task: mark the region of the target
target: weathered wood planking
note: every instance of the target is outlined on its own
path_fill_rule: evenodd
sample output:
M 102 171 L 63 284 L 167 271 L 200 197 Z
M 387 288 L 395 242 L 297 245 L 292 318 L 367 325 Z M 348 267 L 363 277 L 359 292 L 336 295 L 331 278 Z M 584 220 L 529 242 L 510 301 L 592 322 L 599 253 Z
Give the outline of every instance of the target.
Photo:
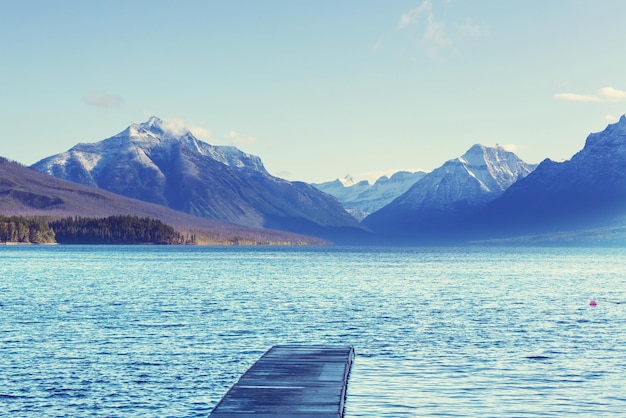
M 210 416 L 217 418 L 223 417 L 256 418 L 276 417 L 281 418 L 287 417 L 310 418 L 343 417 L 345 398 L 349 373 L 355 354 L 352 346 L 338 347 L 315 345 L 277 345 L 268 350 L 239 380 L 216 406 Z

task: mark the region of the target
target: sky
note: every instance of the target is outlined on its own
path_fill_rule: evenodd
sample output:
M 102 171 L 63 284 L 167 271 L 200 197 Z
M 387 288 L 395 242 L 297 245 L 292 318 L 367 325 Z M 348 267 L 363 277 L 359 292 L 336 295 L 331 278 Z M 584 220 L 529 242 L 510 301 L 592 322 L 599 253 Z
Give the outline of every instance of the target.
M 474 144 L 503 145 L 531 164 L 546 158 L 564 161 L 583 148 L 587 134 L 600 131 L 626 113 L 626 2 L 619 0 L 341 0 L 294 1 L 290 0 L 167 1 L 149 0 L 72 1 L 0 0 L 0 156 L 28 165 L 80 143 L 98 142 L 154 115 L 190 129 L 199 138 L 213 145 L 234 145 L 245 152 L 259 156 L 270 174 L 287 179 L 318 183 L 346 176 L 371 179 L 396 170 L 431 170 L 467 151 Z

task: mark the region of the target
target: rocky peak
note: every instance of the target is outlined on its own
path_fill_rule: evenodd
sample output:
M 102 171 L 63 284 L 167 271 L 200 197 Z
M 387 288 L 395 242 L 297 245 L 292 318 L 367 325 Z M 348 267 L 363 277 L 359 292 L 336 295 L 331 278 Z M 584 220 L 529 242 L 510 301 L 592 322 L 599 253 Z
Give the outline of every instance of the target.
M 593 133 L 587 137 L 585 147 L 580 153 L 588 153 L 599 154 L 608 156 L 616 153 L 623 157 L 626 157 L 626 115 L 622 115 L 620 119 L 616 123 L 610 124 L 601 132 Z

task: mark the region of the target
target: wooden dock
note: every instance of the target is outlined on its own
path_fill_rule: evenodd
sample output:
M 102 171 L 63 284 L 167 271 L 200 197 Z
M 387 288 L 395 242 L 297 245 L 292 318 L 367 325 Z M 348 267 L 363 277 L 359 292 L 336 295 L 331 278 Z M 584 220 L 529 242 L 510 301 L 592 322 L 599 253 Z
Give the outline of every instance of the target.
M 294 345 L 279 345 L 271 348 L 247 371 L 216 406 L 210 416 L 216 418 L 247 418 L 291 417 L 306 418 L 340 418 L 344 416 L 344 404 L 349 373 L 355 355 L 353 347 L 347 346 L 338 347 L 314 345 L 310 346 Z

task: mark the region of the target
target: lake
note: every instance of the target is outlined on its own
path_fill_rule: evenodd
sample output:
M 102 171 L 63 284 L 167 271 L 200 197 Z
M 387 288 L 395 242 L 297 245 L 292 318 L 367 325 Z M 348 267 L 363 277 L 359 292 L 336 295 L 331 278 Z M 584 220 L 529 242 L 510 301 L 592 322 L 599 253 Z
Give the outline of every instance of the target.
M 626 408 L 626 248 L 488 248 L 196 247 L 118 246 L 1 246 L 0 255 L 0 415 L 27 417 L 57 416 L 160 417 L 206 417 L 232 384 L 272 345 L 288 343 L 354 345 L 357 355 L 350 377 L 345 417 L 503 416 L 534 417 L 574 415 L 620 416 Z

